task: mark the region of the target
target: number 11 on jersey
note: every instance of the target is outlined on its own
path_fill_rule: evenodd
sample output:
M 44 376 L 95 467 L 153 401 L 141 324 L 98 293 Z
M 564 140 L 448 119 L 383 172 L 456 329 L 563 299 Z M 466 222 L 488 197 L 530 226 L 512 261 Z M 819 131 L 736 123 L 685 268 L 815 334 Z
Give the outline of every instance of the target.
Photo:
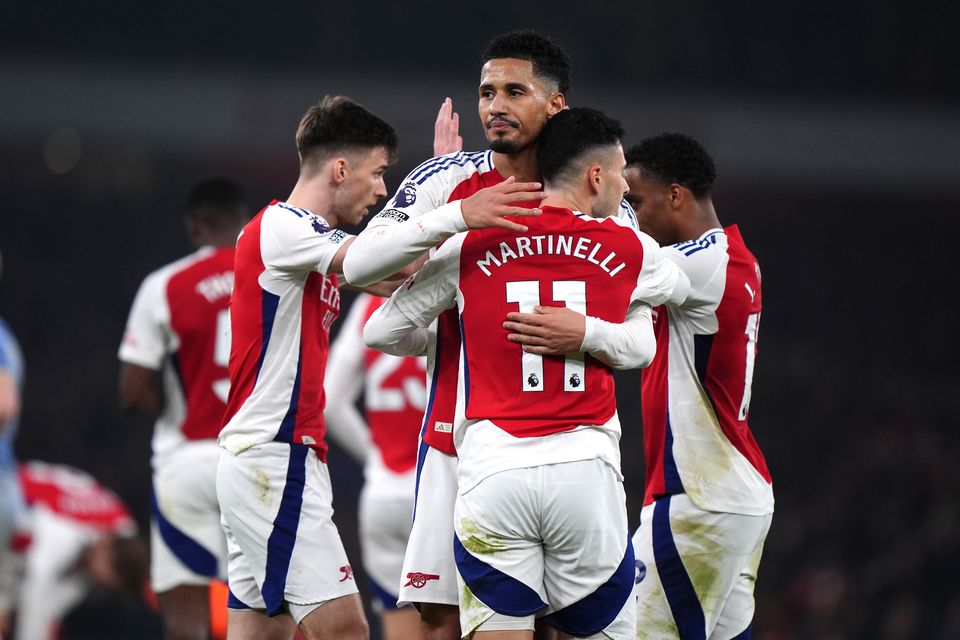
M 513 281 L 506 283 L 506 299 L 508 303 L 517 303 L 521 313 L 534 313 L 534 307 L 540 305 L 540 281 Z M 586 283 L 582 281 L 552 281 L 552 296 L 554 301 L 565 303 L 568 308 L 586 316 Z M 522 352 L 522 374 L 521 389 L 525 392 L 541 392 L 544 388 L 543 355 Z M 584 353 L 564 355 L 564 391 L 581 392 L 585 391 L 585 378 Z

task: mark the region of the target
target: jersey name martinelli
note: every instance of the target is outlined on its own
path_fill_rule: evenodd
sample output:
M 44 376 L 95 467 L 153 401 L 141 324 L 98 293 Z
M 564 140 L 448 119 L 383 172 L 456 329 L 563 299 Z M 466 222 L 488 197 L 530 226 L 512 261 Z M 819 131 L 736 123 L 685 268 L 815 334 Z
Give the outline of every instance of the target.
M 642 407 L 647 473 L 644 504 L 650 504 L 657 496 L 686 493 L 694 504 L 705 510 L 761 516 L 773 511 L 772 478 L 747 422 L 761 311 L 761 279 L 758 263 L 745 245 L 736 225 L 727 228 L 710 230 L 698 239 L 662 248 L 664 253 L 688 275 L 692 286 L 687 300 L 678 307 L 663 306 L 655 309 L 656 357 L 642 377 Z
M 323 381 L 329 349 L 329 330 L 339 313 L 340 297 L 336 275 L 326 273 L 341 243 L 349 236 L 342 231 L 331 229 L 323 219 L 312 212 L 274 201 L 247 224 L 238 239 L 235 264 L 235 285 L 231 303 L 232 342 L 229 365 L 231 387 L 223 427 L 219 437 L 220 445 L 236 454 L 254 445 L 274 441 L 306 445 L 315 449 L 321 461 L 325 461 L 327 450 L 323 418 L 324 398 Z
M 469 231 L 447 241 L 395 301 L 398 308 L 413 322 L 421 325 L 438 311 L 456 303 L 463 354 L 454 438 L 461 457 L 458 473 L 461 491 L 467 490 L 483 478 L 506 469 L 596 458 L 603 459 L 619 472 L 619 427 L 612 374 L 608 366 L 584 353 L 549 358 L 523 352 L 518 344 L 509 342 L 501 323 L 510 311 L 532 312 L 534 305 L 566 307 L 614 323 L 624 322 L 631 301 L 644 299 L 656 305 L 669 298 L 681 276 L 676 267 L 662 258 L 655 242 L 616 218 L 597 219 L 565 209 L 544 206 L 542 216 L 523 220 L 530 230 L 520 234 L 500 229 Z
M 155 271 L 145 278 L 134 300 L 119 353 L 121 361 L 150 369 L 161 370 L 164 387 L 164 407 L 157 419 L 153 439 L 154 462 L 159 463 L 182 442 L 217 438 L 230 385 L 227 367 L 230 345 L 230 323 L 228 305 L 234 281 L 234 247 L 205 247 Z
M 423 163 L 409 174 L 396 194 L 378 215 L 371 220 L 368 227 L 401 222 L 418 217 L 447 203 L 466 198 L 480 190 L 501 183 L 505 178 L 494 168 L 492 151 L 477 152 L 458 152 L 434 158 Z M 421 437 L 428 445 L 450 455 L 457 454 L 452 435 L 456 404 L 459 369 L 460 337 L 459 323 L 454 309 L 441 314 L 431 328 L 431 339 L 427 355 L 427 373 L 429 384 L 428 404 L 424 415 Z M 618 214 L 636 228 L 636 220 L 632 210 L 624 202 Z M 537 206 L 534 201 L 517 206 Z

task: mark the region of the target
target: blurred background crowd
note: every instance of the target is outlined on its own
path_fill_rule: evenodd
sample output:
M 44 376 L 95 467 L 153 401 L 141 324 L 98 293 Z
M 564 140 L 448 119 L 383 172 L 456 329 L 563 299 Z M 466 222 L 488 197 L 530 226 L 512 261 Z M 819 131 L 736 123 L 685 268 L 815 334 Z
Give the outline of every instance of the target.
M 188 186 L 210 175 L 225 175 L 243 184 L 253 210 L 286 195 L 298 172 L 293 133 L 303 109 L 327 93 L 348 94 L 394 125 L 402 137 L 400 161 L 386 176 L 389 190 L 431 153 L 433 120 L 443 97 L 453 97 L 466 149 L 483 148 L 475 106 L 480 53 L 491 36 L 518 27 L 535 27 L 556 40 L 574 60 L 570 104 L 600 108 L 625 122 L 628 143 L 663 130 L 683 131 L 700 138 L 716 160 L 719 178 L 714 200 L 724 223 L 737 223 L 764 271 L 764 308 L 750 422 L 773 473 L 777 508 L 759 576 L 754 637 L 760 640 L 960 639 L 960 420 L 954 299 L 958 291 L 954 239 L 960 237 L 960 49 L 954 43 L 960 5 L 945 2 L 807 3 L 610 2 L 491 5 L 364 3 L 168 3 L 136 6 L 109 0 L 95 5 L 42 2 L 0 4 L 0 250 L 3 256 L 0 311 L 22 344 L 27 369 L 17 456 L 81 466 L 119 494 L 145 531 L 149 510 L 149 420 L 122 415 L 116 406 L 117 350 L 132 297 L 143 275 L 189 251 L 182 220 Z M 625 469 L 635 522 L 642 496 L 643 462 L 637 371 L 618 378 Z M 354 559 L 360 467 L 336 450 L 331 457 L 337 523 Z M 148 637 L 156 623 L 147 608 L 127 609 L 136 633 L 103 629 L 102 602 L 92 601 L 65 622 L 64 637 Z

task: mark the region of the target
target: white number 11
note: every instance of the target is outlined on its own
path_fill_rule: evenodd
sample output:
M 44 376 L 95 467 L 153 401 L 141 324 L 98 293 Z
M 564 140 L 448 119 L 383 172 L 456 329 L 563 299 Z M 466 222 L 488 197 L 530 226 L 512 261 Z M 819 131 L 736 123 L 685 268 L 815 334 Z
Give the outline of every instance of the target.
M 520 313 L 533 313 L 534 307 L 540 305 L 540 281 L 514 281 L 506 283 L 506 302 L 518 304 Z M 564 302 L 568 308 L 586 316 L 586 302 L 585 281 L 553 281 L 552 286 L 553 301 Z M 522 352 L 522 374 L 521 387 L 524 392 L 543 392 L 543 359 L 541 355 Z M 575 392 L 584 392 L 585 386 L 584 353 L 564 355 L 564 391 Z

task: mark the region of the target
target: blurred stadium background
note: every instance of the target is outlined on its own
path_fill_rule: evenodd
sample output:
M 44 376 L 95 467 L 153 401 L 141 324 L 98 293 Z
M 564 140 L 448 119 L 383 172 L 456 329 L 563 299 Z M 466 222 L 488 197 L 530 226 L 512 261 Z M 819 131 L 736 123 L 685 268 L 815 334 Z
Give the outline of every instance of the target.
M 778 507 L 759 577 L 754 638 L 759 640 L 960 639 L 960 411 L 958 405 L 955 238 L 960 237 L 960 50 L 955 41 L 960 5 L 943 1 L 857 3 L 637 2 L 626 1 L 483 4 L 356 2 L 224 3 L 0 2 L 0 247 L 4 259 L 0 309 L 22 343 L 28 364 L 19 458 L 65 462 L 88 470 L 126 499 L 145 528 L 149 509 L 149 420 L 120 415 L 116 399 L 116 351 L 133 294 L 145 273 L 189 251 L 181 218 L 189 184 L 216 173 L 241 181 L 254 208 L 287 195 L 297 171 L 293 133 L 303 110 L 326 93 L 346 93 L 392 123 L 401 135 L 401 161 L 386 176 L 392 192 L 408 170 L 430 155 L 433 119 L 444 96 L 453 97 L 467 149 L 483 148 L 475 100 L 480 54 L 490 37 L 513 28 L 534 27 L 556 39 L 574 59 L 572 104 L 598 107 L 625 121 L 629 143 L 662 130 L 681 130 L 701 139 L 717 160 L 719 183 L 714 200 L 724 223 L 737 223 L 764 270 L 765 306 L 750 422 L 773 472 Z M 122 617 L 111 604 L 93 602 L 66 622 L 65 638 L 158 638 L 156 621 L 137 609 Z M 637 373 L 620 378 L 625 466 L 636 521 L 643 478 Z M 355 564 L 358 467 L 339 451 L 332 456 L 338 522 Z

